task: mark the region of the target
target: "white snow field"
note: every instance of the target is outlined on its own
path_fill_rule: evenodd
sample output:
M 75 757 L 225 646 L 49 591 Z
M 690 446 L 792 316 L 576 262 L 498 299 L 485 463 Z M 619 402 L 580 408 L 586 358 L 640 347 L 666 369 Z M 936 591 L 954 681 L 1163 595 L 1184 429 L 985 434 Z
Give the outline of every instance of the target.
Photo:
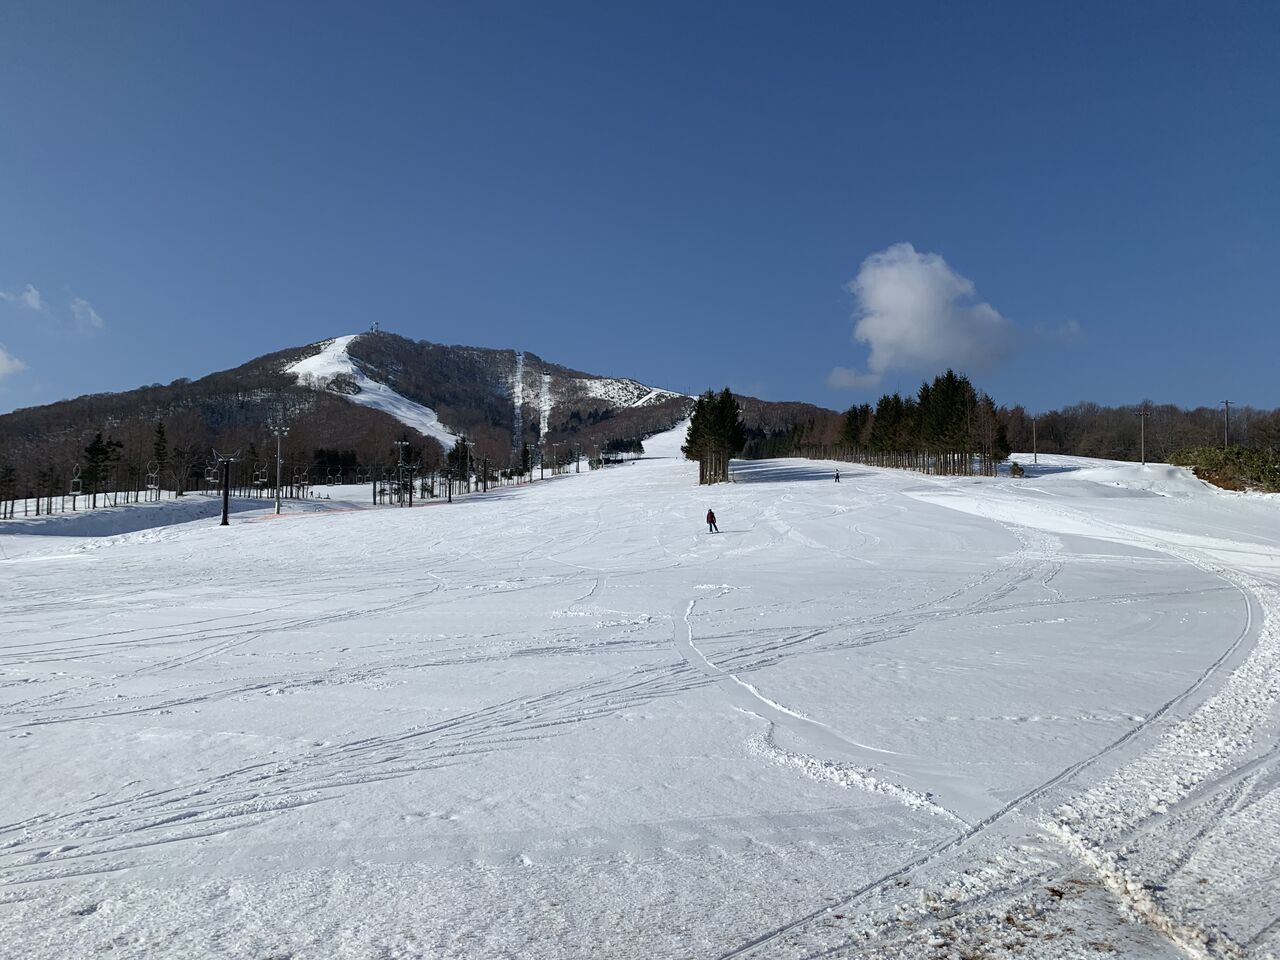
M 140 957 L 209 958 L 1274 957 L 1280 949 L 1280 590 L 1280 505 L 1275 498 L 1213 492 L 1180 470 L 1042 457 L 1026 478 L 938 478 L 854 466 L 790 460 L 735 464 L 735 484 L 699 489 L 674 432 L 647 441 L 651 460 L 407 510 L 331 501 L 277 518 L 264 509 L 107 536 L 65 522 L 55 535 L 34 535 L 30 523 L 0 529 L 0 955 L 25 958 Z M 722 532 L 707 534 L 706 508 L 715 508 Z

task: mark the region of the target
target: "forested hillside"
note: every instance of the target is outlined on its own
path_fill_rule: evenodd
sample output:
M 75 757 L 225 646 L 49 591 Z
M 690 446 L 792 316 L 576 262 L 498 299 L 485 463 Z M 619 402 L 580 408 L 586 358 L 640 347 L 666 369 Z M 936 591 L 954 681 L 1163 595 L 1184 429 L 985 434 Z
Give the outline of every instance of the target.
M 1254 449 L 1280 449 L 1280 410 L 1260 410 L 1252 407 L 1232 405 L 1226 417 L 1222 405 L 1189 409 L 1146 401 L 1138 404 L 1115 407 L 1083 402 L 1034 416 L 1034 444 L 1040 452 L 1136 461 L 1141 455 L 1142 425 L 1139 413 L 1147 413 L 1145 427 L 1146 456 L 1149 461 L 1168 462 L 1180 450 L 1197 447 L 1231 445 Z M 1021 451 L 1033 450 L 1033 415 L 1019 405 L 1001 412 L 1012 448 Z

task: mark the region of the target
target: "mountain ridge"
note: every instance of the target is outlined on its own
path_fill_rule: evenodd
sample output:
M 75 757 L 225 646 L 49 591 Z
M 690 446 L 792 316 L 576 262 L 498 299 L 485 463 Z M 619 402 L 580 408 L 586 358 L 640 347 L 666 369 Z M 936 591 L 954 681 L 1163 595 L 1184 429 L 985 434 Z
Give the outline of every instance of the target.
M 397 439 L 408 436 L 425 462 L 438 462 L 459 435 L 474 443 L 476 453 L 500 464 L 517 461 L 523 445 L 584 449 L 633 444 L 673 425 L 688 414 L 693 398 L 628 378 L 599 376 L 548 361 L 531 352 L 417 341 L 381 330 L 330 338 L 261 355 L 234 367 L 203 376 L 111 393 L 98 393 L 0 414 L 0 463 L 12 466 L 30 484 L 38 473 L 66 477 L 97 431 L 122 441 L 121 462 L 141 465 L 151 459 L 156 423 L 163 424 L 170 444 L 195 449 L 265 449 L 271 443 L 268 422 L 288 423 L 287 456 L 300 461 L 332 450 L 363 463 L 386 462 Z M 785 429 L 807 418 L 824 420 L 837 414 L 805 404 L 776 404 L 743 397 L 745 417 L 758 434 Z

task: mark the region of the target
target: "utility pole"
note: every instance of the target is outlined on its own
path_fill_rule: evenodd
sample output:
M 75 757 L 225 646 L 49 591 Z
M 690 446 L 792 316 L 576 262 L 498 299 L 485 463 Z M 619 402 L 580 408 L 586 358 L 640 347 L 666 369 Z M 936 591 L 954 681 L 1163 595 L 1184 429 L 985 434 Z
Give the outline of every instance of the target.
M 404 450 L 410 443 L 406 440 L 398 440 L 394 442 L 398 449 L 399 462 L 398 465 L 398 482 L 397 487 L 398 505 L 402 507 L 405 505 L 404 488 Z
M 1222 401 L 1224 408 L 1224 451 L 1227 449 L 1229 432 L 1229 408 L 1232 402 L 1229 400 Z
M 581 458 L 581 445 L 579 444 L 575 446 L 575 474 L 580 474 Z
M 269 425 L 271 433 L 275 436 L 277 442 L 275 515 L 281 515 L 281 508 L 282 468 L 281 445 L 282 438 L 288 434 L 288 427 L 279 421 L 272 421 Z
M 237 461 L 239 451 L 229 455 L 219 455 L 215 449 L 214 453 L 216 461 L 222 467 L 222 482 L 223 506 L 220 526 L 229 526 L 229 498 L 230 476 L 230 464 Z
M 1038 456 L 1036 444 L 1036 417 L 1032 417 L 1033 437 L 1033 463 L 1038 465 Z
M 1140 419 L 1140 437 L 1141 465 L 1145 467 L 1146 463 L 1145 456 L 1145 422 L 1150 413 L 1146 410 L 1139 410 L 1137 415 Z

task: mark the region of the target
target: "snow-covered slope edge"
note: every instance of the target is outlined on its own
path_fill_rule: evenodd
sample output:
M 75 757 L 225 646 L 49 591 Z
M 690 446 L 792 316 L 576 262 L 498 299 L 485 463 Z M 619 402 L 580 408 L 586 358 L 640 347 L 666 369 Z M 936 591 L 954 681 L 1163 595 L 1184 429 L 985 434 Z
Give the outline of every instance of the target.
M 597 378 L 579 381 L 587 395 L 622 407 L 641 407 L 684 396 L 664 389 L 651 387 L 630 379 Z
M 447 450 L 453 449 L 457 438 L 440 420 L 433 410 L 400 395 L 387 386 L 366 376 L 347 353 L 347 346 L 359 335 L 347 335 L 324 342 L 321 350 L 317 353 L 287 366 L 284 372 L 296 375 L 299 384 L 336 393 L 355 403 L 386 413 L 422 434 L 437 440 Z M 359 389 L 356 393 L 334 388 L 334 383 L 340 376 Z

